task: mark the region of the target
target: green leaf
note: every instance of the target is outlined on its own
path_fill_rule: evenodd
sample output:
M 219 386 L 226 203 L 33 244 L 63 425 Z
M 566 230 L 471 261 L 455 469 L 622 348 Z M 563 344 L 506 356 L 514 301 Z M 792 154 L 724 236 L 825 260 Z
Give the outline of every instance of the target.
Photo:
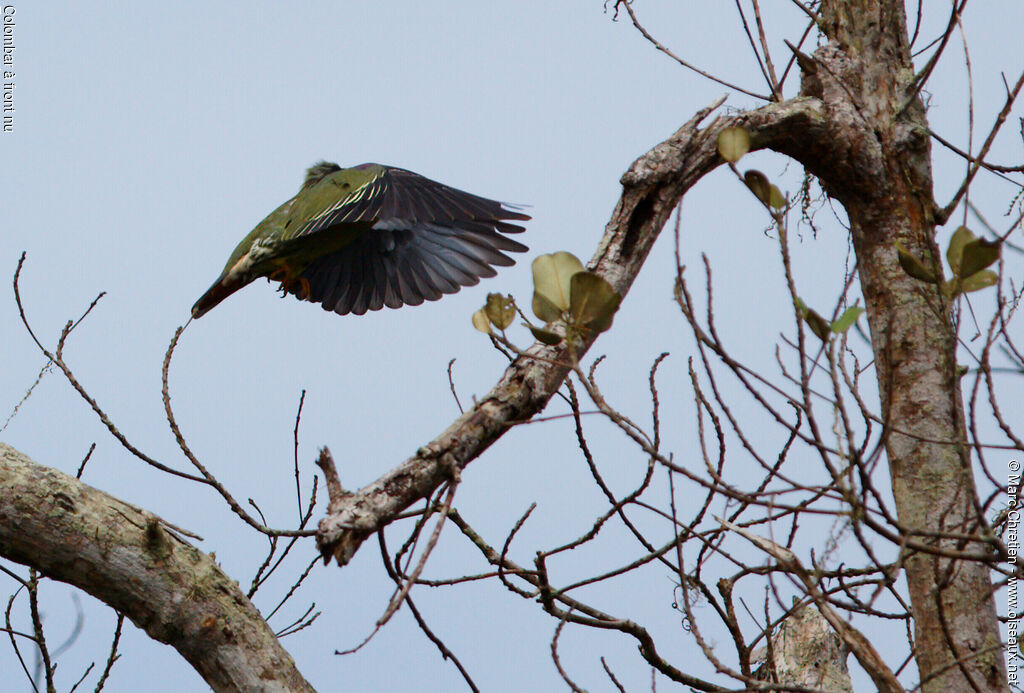
M 804 316 L 805 321 L 816 336 L 823 341 L 827 341 L 830 331 L 830 327 L 828 322 L 814 310 L 810 309 Z
M 965 293 L 977 291 L 998 284 L 998 275 L 994 272 L 990 270 L 982 270 L 962 279 L 961 284 L 962 291 Z
M 481 308 L 473 313 L 472 318 L 472 323 L 475 328 L 480 331 L 487 334 L 491 334 L 490 322 L 484 308 Z
M 534 293 L 532 306 L 534 314 L 546 323 L 556 321 L 569 306 L 569 283 L 573 275 L 584 270 L 581 261 L 569 252 L 562 251 L 539 256 L 532 262 L 532 271 L 534 283 Z
M 532 301 L 532 309 L 535 315 L 546 323 L 555 322 L 561 318 L 562 312 L 558 307 L 542 295 L 535 291 Z
M 964 245 L 958 274 L 961 278 L 966 279 L 995 263 L 999 258 L 1001 246 L 1000 241 L 991 241 L 984 239 L 976 239 Z
M 787 200 L 776 185 L 772 184 L 770 187 L 768 204 L 775 209 L 784 209 L 787 205 Z
M 977 238 L 966 226 L 961 226 L 956 229 L 951 238 L 946 253 L 947 261 L 951 270 L 955 274 L 959 274 L 963 248 L 969 243 Z
M 548 345 L 557 345 L 563 340 L 562 336 L 552 331 L 530 325 L 527 326 L 537 340 Z
M 484 310 L 490 322 L 500 330 L 505 330 L 512 322 L 516 315 L 515 302 L 511 295 L 503 295 L 496 293 L 490 293 L 487 297 L 487 301 L 485 305 Z
M 858 319 L 860 315 L 865 312 L 865 308 L 855 305 L 845 310 L 841 316 L 831 324 L 830 328 L 832 332 L 839 334 L 846 332 Z
M 611 327 L 613 317 L 621 301 L 621 297 L 605 279 L 591 272 L 580 272 L 572 276 L 570 283 L 570 315 L 575 326 L 596 333 L 604 332 Z
M 919 280 L 931 283 L 938 283 L 938 279 L 932 271 L 926 267 L 917 257 L 912 254 L 897 240 L 895 244 L 898 254 L 899 263 L 905 272 L 910 276 Z
M 751 143 L 749 132 L 745 129 L 741 127 L 729 127 L 720 132 L 717 139 L 717 148 L 719 153 L 725 161 L 732 163 L 736 162 L 749 151 Z
M 805 321 L 816 336 L 823 341 L 827 341 L 830 333 L 830 325 L 825 319 L 812 309 L 808 309 L 804 316 Z
M 759 171 L 755 170 L 750 170 L 744 173 L 744 181 L 747 186 L 760 201 L 766 205 L 769 205 L 771 201 L 771 184 L 765 175 Z
M 816 336 L 823 341 L 827 341 L 831 328 L 829 323 L 815 311 L 811 309 L 798 297 L 793 301 L 801 316 Z

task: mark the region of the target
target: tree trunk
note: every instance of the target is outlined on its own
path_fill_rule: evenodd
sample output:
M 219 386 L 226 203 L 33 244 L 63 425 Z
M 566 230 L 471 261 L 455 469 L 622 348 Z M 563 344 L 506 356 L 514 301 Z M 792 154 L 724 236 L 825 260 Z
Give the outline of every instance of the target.
M 948 301 L 935 285 L 909 277 L 898 264 L 897 241 L 940 273 L 930 161 L 929 133 L 923 105 L 917 95 L 903 4 L 895 0 L 826 0 L 821 7 L 822 28 L 830 42 L 816 51 L 817 74 L 804 76 L 804 94 L 823 100 L 833 137 L 823 160 L 803 162 L 822 178 L 828 193 L 841 201 L 848 213 L 870 328 L 886 435 L 885 443 L 899 524 L 912 541 L 903 556 L 916 632 L 914 652 L 925 691 L 1004 691 L 1007 684 L 988 566 L 979 560 L 955 560 L 956 552 L 986 556 L 985 522 L 978 510 L 966 434 L 956 361 L 956 332 Z M 952 538 L 949 534 L 971 536 L 970 541 Z

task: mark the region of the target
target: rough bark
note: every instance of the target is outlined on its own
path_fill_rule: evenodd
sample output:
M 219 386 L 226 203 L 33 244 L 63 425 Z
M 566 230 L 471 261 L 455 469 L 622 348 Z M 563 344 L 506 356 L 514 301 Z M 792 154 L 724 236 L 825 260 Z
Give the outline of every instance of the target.
M 898 519 L 905 533 L 943 550 L 966 550 L 983 557 L 986 551 L 985 520 L 978 512 L 955 359 L 956 335 L 948 303 L 936 286 L 909 277 L 897 263 L 896 241 L 938 268 L 928 131 L 924 108 L 917 94 L 902 3 L 891 0 L 834 0 L 821 3 L 822 28 L 830 42 L 814 53 L 818 68 L 813 80 L 804 80 L 806 94 L 820 99 L 827 114 L 830 148 L 812 159 L 798 157 L 822 179 L 829 193 L 841 201 L 848 213 L 870 328 L 883 415 L 887 423 L 886 446 Z M 904 559 L 915 626 L 915 653 L 924 691 L 1003 691 L 1007 686 L 988 565 L 979 561 L 949 560 L 923 550 L 909 551 Z M 943 538 L 943 534 L 973 535 L 971 542 Z
M 764 647 L 759 654 L 768 660 L 757 673 L 758 677 L 784 685 L 805 687 L 828 693 L 853 693 L 853 687 L 846 662 L 850 651 L 819 611 L 807 605 L 794 610 L 771 638 L 772 648 Z
M 160 519 L 95 489 L 59 471 L 37 464 L 16 450 L 0 442 L 0 556 L 35 568 L 47 577 L 75 585 L 120 612 L 151 637 L 174 647 L 216 691 L 263 692 L 312 691 L 269 627 L 235 582 L 224 574 L 210 557 L 165 529 Z

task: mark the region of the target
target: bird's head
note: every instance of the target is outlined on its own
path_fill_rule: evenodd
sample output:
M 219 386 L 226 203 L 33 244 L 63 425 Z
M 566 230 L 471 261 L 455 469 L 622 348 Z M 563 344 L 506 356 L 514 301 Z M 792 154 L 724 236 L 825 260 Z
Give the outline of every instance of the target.
M 305 177 L 302 187 L 303 190 L 312 187 L 331 174 L 341 170 L 340 166 L 334 163 L 321 160 L 308 168 Z

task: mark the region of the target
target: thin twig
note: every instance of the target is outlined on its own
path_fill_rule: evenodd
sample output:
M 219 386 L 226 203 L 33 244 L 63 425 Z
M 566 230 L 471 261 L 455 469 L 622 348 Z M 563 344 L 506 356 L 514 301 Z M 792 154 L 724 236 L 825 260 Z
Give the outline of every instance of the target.
M 701 69 L 682 59 L 654 38 L 639 22 L 629 0 L 616 0 L 615 7 L 616 13 L 621 6 L 625 8 L 634 26 L 655 48 L 668 56 L 684 67 L 699 74 L 708 79 L 734 90 L 757 99 L 768 101 L 773 100 L 770 96 L 758 94 L 732 83 L 717 77 Z
M 967 192 L 975 176 L 982 166 L 980 162 L 984 161 L 1000 130 L 1010 112 L 1019 93 L 1024 85 L 1024 72 L 1022 72 L 1014 85 L 1008 92 L 1006 100 L 993 125 L 986 139 L 978 153 L 959 189 L 950 202 L 936 213 L 936 225 L 943 225 L 949 218 Z
M 108 678 L 114 664 L 121 657 L 117 653 L 117 649 L 122 632 L 122 628 L 124 621 L 124 614 L 117 611 L 117 620 L 114 633 L 112 639 L 110 650 L 104 669 L 99 679 L 95 688 L 95 693 L 100 693 Z

